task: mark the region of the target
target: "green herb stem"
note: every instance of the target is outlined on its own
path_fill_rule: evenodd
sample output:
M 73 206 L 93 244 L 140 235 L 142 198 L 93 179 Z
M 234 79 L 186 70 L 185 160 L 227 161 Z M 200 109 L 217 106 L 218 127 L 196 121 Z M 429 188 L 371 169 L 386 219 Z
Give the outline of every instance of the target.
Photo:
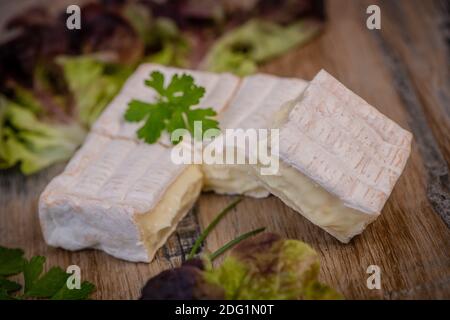
M 265 227 L 263 227 L 243 234 L 227 243 L 216 251 L 210 255 L 210 260 L 212 261 L 229 249 L 237 244 L 242 241 L 265 230 Z
M 195 255 L 200 247 L 202 243 L 215 226 L 216 226 L 225 215 L 228 212 L 235 207 L 238 203 L 242 201 L 241 197 L 231 203 L 220 212 L 217 216 L 207 227 L 197 239 L 194 244 L 187 258 L 187 260 L 192 259 Z

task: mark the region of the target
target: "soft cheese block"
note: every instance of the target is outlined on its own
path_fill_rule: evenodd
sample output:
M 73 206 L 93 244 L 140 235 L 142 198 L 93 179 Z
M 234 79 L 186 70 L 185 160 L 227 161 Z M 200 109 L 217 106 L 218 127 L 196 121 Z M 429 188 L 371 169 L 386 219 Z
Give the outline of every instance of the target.
M 150 262 L 157 249 L 162 246 L 181 220 L 191 208 L 200 194 L 203 180 L 199 166 L 174 165 L 170 158 L 170 149 L 158 144 L 151 145 L 124 139 L 115 139 L 95 133 L 91 133 L 82 147 L 71 160 L 62 174 L 53 179 L 40 197 L 39 206 L 39 213 L 41 225 L 46 242 L 50 245 L 71 250 L 90 248 L 100 249 L 118 258 L 133 261 Z
M 282 78 L 264 74 L 257 74 L 243 79 L 238 91 L 225 110 L 220 113 L 218 118 L 222 132 L 228 129 L 269 129 L 275 114 L 285 102 L 299 97 L 307 85 L 306 81 L 300 79 L 286 78 Z M 205 178 L 205 183 L 204 190 L 211 190 L 221 194 L 243 194 L 255 197 L 267 197 L 269 193 L 251 169 L 250 165 L 240 164 L 214 164 L 208 165 L 204 164 L 202 166 Z M 249 150 L 240 150 L 224 147 L 223 152 L 245 152 Z
M 92 131 L 115 138 L 123 138 L 138 141 L 137 132 L 142 123 L 128 122 L 124 119 L 124 115 L 130 101 L 135 99 L 150 103 L 155 102 L 158 95 L 153 89 L 145 85 L 145 80 L 149 78 L 151 73 L 155 71 L 159 71 L 164 75 L 165 85 L 168 85 L 173 75 L 178 74 L 187 74 L 193 77 L 195 84 L 205 88 L 205 94 L 196 108 L 212 108 L 219 113 L 225 108 L 234 95 L 238 87 L 240 80 L 238 77 L 227 73 L 215 73 L 196 71 L 163 66 L 154 64 L 141 64 L 126 82 L 118 95 L 112 101 L 93 126 Z M 171 146 L 170 136 L 164 133 L 159 142 L 164 145 Z
M 177 224 L 193 205 L 200 193 L 203 183 L 203 175 L 198 165 L 175 165 L 170 159 L 172 146 L 168 135 L 162 137 L 158 144 L 149 145 L 137 139 L 136 132 L 140 124 L 126 122 L 123 117 L 129 102 L 134 99 L 152 102 L 157 98 L 154 91 L 144 85 L 144 81 L 154 70 L 163 73 L 167 84 L 174 74 L 190 74 L 198 85 L 205 87 L 206 92 L 198 107 L 202 108 L 213 107 L 218 113 L 225 108 L 237 90 L 240 79 L 230 74 L 218 74 L 173 68 L 150 64 L 144 64 L 129 78 L 119 94 L 109 105 L 94 125 L 82 148 L 76 153 L 61 175 L 52 180 L 40 197 L 39 210 L 41 224 L 45 239 L 49 245 L 75 250 L 86 248 L 97 248 L 119 258 L 132 261 L 151 261 L 157 249 L 164 244 L 169 235 L 175 230 Z
M 346 244 L 354 236 L 362 232 L 366 226 L 377 218 L 404 168 L 410 153 L 412 135 L 382 114 L 322 69 L 307 87 L 297 102 L 280 112 L 281 121 L 279 146 L 280 169 L 277 175 L 258 176 L 269 191 L 280 198 L 283 202 Z

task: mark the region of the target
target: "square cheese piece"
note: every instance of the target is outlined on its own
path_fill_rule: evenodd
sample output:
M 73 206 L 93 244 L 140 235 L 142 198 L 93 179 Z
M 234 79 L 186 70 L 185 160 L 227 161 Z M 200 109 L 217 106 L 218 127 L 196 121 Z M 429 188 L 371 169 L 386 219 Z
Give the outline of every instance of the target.
M 298 98 L 305 88 L 307 84 L 305 80 L 290 78 L 284 78 L 263 74 L 257 74 L 244 78 L 235 96 L 229 104 L 227 108 L 220 113 L 218 118 L 222 132 L 225 133 L 225 129 L 240 129 L 244 130 L 251 129 L 270 129 L 275 113 L 279 110 L 282 105 L 288 101 Z M 202 164 L 205 180 L 204 190 L 211 190 L 220 194 L 242 194 L 259 198 L 268 196 L 270 194 L 262 184 L 249 165 L 243 164 Z M 223 152 L 240 152 L 240 150 L 224 147 Z M 223 153 L 220 156 L 224 157 Z
M 270 192 L 279 197 L 283 202 L 332 235 L 342 242 L 347 243 L 354 236 L 362 232 L 368 224 L 375 220 L 380 213 L 394 186 L 403 171 L 410 153 L 412 135 L 382 114 L 347 88 L 325 71 L 321 70 L 316 76 L 303 93 L 299 100 L 287 110 L 281 110 L 281 119 L 279 148 L 280 168 L 277 175 L 258 176 Z
M 100 249 L 118 258 L 133 261 L 150 262 L 158 249 L 164 244 L 179 222 L 191 208 L 201 192 L 203 178 L 200 168 L 194 165 L 174 165 L 170 158 L 170 149 L 158 144 L 147 144 L 124 139 L 114 139 L 91 132 L 80 150 L 74 156 L 62 174 L 53 179 L 40 197 L 39 206 L 39 213 L 41 225 L 46 242 L 50 245 L 71 250 L 90 248 Z

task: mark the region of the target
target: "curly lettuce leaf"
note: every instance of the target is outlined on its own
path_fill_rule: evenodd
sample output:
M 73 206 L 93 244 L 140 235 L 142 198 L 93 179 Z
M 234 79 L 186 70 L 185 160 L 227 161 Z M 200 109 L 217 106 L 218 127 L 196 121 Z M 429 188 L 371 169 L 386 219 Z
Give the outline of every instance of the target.
M 123 13 L 124 16 L 139 36 L 146 48 L 146 55 L 141 62 L 149 62 L 180 67 L 187 67 L 187 56 L 189 52 L 188 42 L 185 36 L 182 34 L 174 21 L 170 19 L 162 17 L 152 17 L 151 13 L 146 6 L 141 3 L 128 3 L 124 6 Z
M 145 46 L 149 45 L 152 34 L 153 19 L 151 13 L 145 5 L 141 3 L 135 2 L 130 2 L 125 4 L 122 12 L 123 16 L 133 28 Z
M 215 42 L 206 57 L 204 64 L 206 69 L 215 72 L 222 72 L 227 71 L 232 72 L 240 76 L 244 76 L 256 72 L 258 65 L 259 64 L 284 53 L 294 47 L 307 42 L 317 35 L 321 28 L 319 23 L 311 21 L 302 21 L 286 26 L 282 26 L 272 22 L 254 19 L 235 29 L 227 33 Z
M 116 96 L 124 82 L 131 72 L 131 68 L 120 67 L 116 65 L 111 65 L 100 61 L 90 56 L 80 56 L 78 57 L 60 57 L 57 62 L 62 66 L 65 79 L 74 99 L 76 112 L 78 117 L 82 124 L 88 127 L 94 122 L 114 96 Z
M 150 35 L 148 42 L 148 46 L 151 48 L 160 48 L 155 52 L 151 53 L 144 58 L 144 62 L 149 62 L 179 67 L 186 67 L 188 63 L 189 44 L 186 38 L 182 35 L 177 26 L 172 20 L 160 17 L 155 20 L 151 31 L 147 33 Z
M 15 84 L 13 98 L 0 97 L 0 169 L 19 165 L 21 171 L 25 174 L 32 174 L 54 163 L 68 160 L 84 139 L 88 129 L 120 89 L 133 69 L 116 64 L 106 63 L 93 56 L 80 56 L 78 57 L 61 57 L 57 59 L 62 71 L 62 80 L 67 86 L 70 97 L 66 97 L 61 100 L 61 93 L 52 89 L 49 83 L 41 87 L 45 90 L 38 92 Z M 42 74 L 42 68 L 36 68 L 35 76 L 44 82 L 45 78 Z
M 225 295 L 227 299 L 241 299 L 245 300 L 262 299 L 291 300 L 296 299 L 335 299 L 341 297 L 331 289 L 319 283 L 317 279 L 320 267 L 317 255 L 313 249 L 303 242 L 289 239 L 285 240 L 274 234 L 266 233 L 247 240 L 236 246 L 224 261 L 221 266 L 215 269 L 210 269 L 205 272 L 205 276 L 208 282 L 219 286 L 225 289 Z
M 274 234 L 265 233 L 245 240 L 233 248 L 220 266 L 213 268 L 210 260 L 206 258 L 202 260 L 196 259 L 186 261 L 181 267 L 164 271 L 148 281 L 142 291 L 141 299 L 214 299 L 255 300 L 263 299 L 272 300 L 318 300 L 341 299 L 343 297 L 331 288 L 319 282 L 318 277 L 320 267 L 316 252 L 306 244 L 298 240 L 284 239 Z
M 36 115 L 29 109 L 19 105 L 5 98 L 0 96 L 0 168 L 9 168 L 19 164 L 21 171 L 25 174 L 32 174 L 56 162 L 69 159 L 73 153 L 83 140 L 85 136 L 86 132 L 83 128 L 76 123 L 68 124 L 61 124 L 47 123 L 38 119 Z

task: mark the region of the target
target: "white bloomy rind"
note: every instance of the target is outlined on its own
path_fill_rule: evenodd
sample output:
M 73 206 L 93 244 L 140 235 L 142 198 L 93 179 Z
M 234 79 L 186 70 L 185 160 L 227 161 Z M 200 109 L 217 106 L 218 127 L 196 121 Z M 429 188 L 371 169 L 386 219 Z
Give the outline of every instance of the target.
M 382 114 L 344 86 L 323 69 L 312 81 L 292 108 L 280 128 L 280 138 L 279 153 L 281 162 L 280 175 L 274 176 L 260 177 L 271 192 L 279 197 L 287 204 L 343 242 L 347 242 L 355 235 L 363 231 L 366 225 L 378 216 L 403 170 L 410 154 L 412 135 Z

